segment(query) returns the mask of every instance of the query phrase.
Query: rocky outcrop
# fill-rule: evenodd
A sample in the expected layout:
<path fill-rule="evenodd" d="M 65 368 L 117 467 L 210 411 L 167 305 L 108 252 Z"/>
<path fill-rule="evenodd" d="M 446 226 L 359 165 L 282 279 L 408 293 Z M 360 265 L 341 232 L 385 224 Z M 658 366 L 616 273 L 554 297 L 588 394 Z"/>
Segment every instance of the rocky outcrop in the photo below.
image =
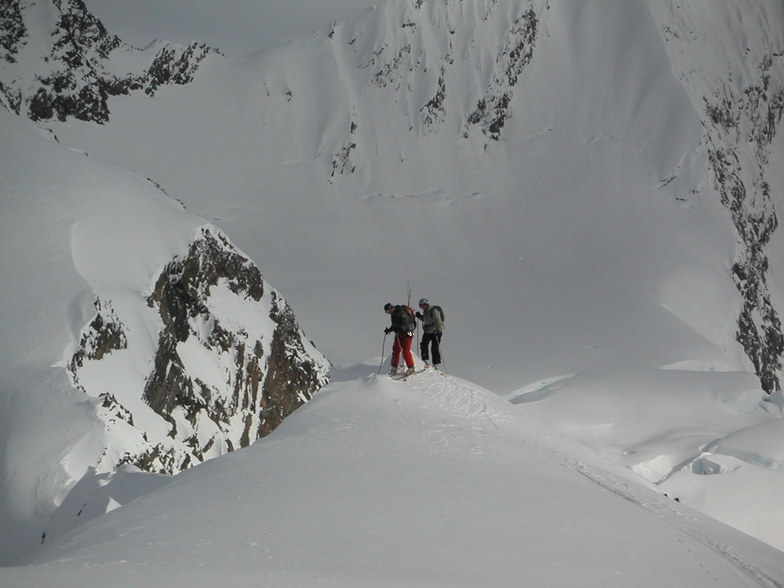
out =
<path fill-rule="evenodd" d="M 784 110 L 784 56 L 777 45 L 764 37 L 750 39 L 725 31 L 687 5 L 661 2 L 650 5 L 663 25 L 662 31 L 676 71 L 701 112 L 709 164 L 714 186 L 729 214 L 738 234 L 738 245 L 732 265 L 732 277 L 744 303 L 737 321 L 736 338 L 743 348 L 767 392 L 781 389 L 781 376 L 784 341 L 779 314 L 774 305 L 768 281 L 769 260 L 767 250 L 778 221 L 770 180 L 771 168 L 770 148 L 774 138 L 779 131 Z M 700 61 L 702 55 L 714 56 L 707 43 L 723 46 L 727 38 L 738 38 L 738 59 L 750 65 L 745 72 L 722 71 L 723 60 Z M 761 18 L 766 21 L 780 21 L 780 15 Z M 743 26 L 735 21 L 721 26 Z M 747 18 L 759 16 L 750 11 Z"/>
<path fill-rule="evenodd" d="M 97 313 L 89 325 L 83 332 L 78 346 L 78 350 L 72 358 L 69 367 L 72 374 L 76 374 L 86 361 L 99 361 L 106 355 L 114 351 L 127 348 L 127 339 L 123 325 L 116 315 L 109 301 L 103 301 L 97 298 L 94 303 Z"/>
<path fill-rule="evenodd" d="M 95 471 L 111 472 L 120 464 L 131 464 L 149 472 L 174 473 L 209 458 L 249 445 L 275 428 L 328 381 L 330 364 L 306 339 L 285 299 L 264 283 L 260 270 L 215 227 L 203 227 L 185 254 L 170 261 L 157 278 L 150 294 L 131 303 L 100 294 L 95 300 L 95 313 L 82 330 L 67 368 L 73 386 L 82 391 L 105 428 L 105 448 Z M 83 0 L 48 0 L 42 3 L 12 0 L 0 6 L 0 105 L 32 120 L 71 119 L 102 123 L 110 119 L 110 98 L 139 91 L 151 96 L 168 84 L 189 84 L 204 60 L 217 53 L 203 45 L 179 46 L 159 43 L 140 51 L 125 44 L 88 11 Z"/>
<path fill-rule="evenodd" d="M 769 393 L 781 389 L 780 376 L 784 351 L 784 338 L 778 313 L 772 304 L 766 278 L 769 266 L 766 248 L 778 224 L 773 195 L 767 177 L 769 162 L 768 149 L 780 125 L 784 108 L 784 85 L 771 79 L 771 67 L 784 67 L 784 55 L 766 55 L 759 65 L 759 82 L 744 88 L 737 95 L 727 83 L 721 93 L 705 99 L 705 110 L 711 123 L 709 158 L 716 186 L 723 203 L 729 210 L 740 239 L 740 244 L 732 269 L 734 281 L 743 299 L 743 307 L 738 320 L 737 338 L 751 360 L 765 390 Z M 749 146 L 753 147 L 755 157 L 751 160 L 740 154 Z"/>
<path fill-rule="evenodd" d="M 97 314 L 84 331 L 69 367 L 73 382 L 87 394 L 100 399 L 96 411 L 117 439 L 133 440 L 121 448 L 115 439 L 112 451 L 99 466 L 99 471 L 110 471 L 119 464 L 130 463 L 146 471 L 172 474 L 213 456 L 248 445 L 273 431 L 288 415 L 312 397 L 329 379 L 329 363 L 303 335 L 289 306 L 281 296 L 266 285 L 258 268 L 213 227 L 204 227 L 185 255 L 172 260 L 162 271 L 145 303 L 161 323 L 150 371 L 136 399 L 120 398 L 120 394 L 91 389 L 90 378 L 81 378 L 83 370 L 93 370 L 106 357 L 131 347 L 122 320 L 107 301 L 96 302 Z M 157 438 L 139 426 L 140 420 L 131 407 L 140 396 L 148 409 L 142 418 L 149 423 L 151 410 L 167 432 Z"/>
<path fill-rule="evenodd" d="M 5 98 L 3 102 L 16 113 L 37 120 L 57 119 L 63 121 L 71 118 L 99 123 L 106 123 L 110 117 L 109 101 L 111 97 L 139 91 L 152 95 L 164 84 L 189 84 L 202 62 L 214 51 L 203 45 L 195 44 L 186 47 L 166 45 L 142 51 L 126 45 L 116 36 L 109 33 L 98 19 L 87 10 L 82 0 L 51 0 L 51 9 L 46 13 L 53 15 L 50 38 L 36 41 L 30 36 L 40 31 L 28 29 L 26 22 L 37 9 L 35 3 L 15 0 L 0 7 L 0 21 L 3 32 L 0 38 L 0 90 Z M 114 69 L 120 60 L 132 64 L 121 71 Z M 40 47 L 49 47 L 48 53 L 36 53 Z M 18 63 L 22 53 L 26 57 L 24 65 Z"/>
<path fill-rule="evenodd" d="M 427 131 L 440 125 L 445 120 L 445 103 L 446 95 L 445 66 L 442 65 L 438 79 L 437 90 L 435 94 L 425 105 L 420 108 L 421 119 L 423 126 Z"/>
<path fill-rule="evenodd" d="M 501 141 L 504 125 L 513 115 L 513 98 L 525 70 L 533 57 L 540 26 L 540 16 L 548 4 L 537 0 L 500 3 L 496 0 L 475 0 L 455 2 L 442 2 L 438 0 L 398 0 L 378 5 L 373 14 L 350 25 L 336 27 L 327 34 L 332 50 L 341 64 L 352 64 L 356 69 L 349 75 L 342 69 L 346 85 L 359 84 L 378 90 L 378 103 L 388 103 L 390 117 L 399 116 L 408 123 L 409 131 L 426 138 L 450 128 L 458 137 L 467 138 L 477 130 L 488 140 Z M 368 115 L 369 109 L 351 104 L 352 132 L 338 140 L 331 161 L 331 178 L 356 172 L 358 161 L 376 149 L 368 143 L 374 140 L 375 121 Z M 362 87 L 349 89 L 349 96 L 362 94 Z M 364 132 L 355 133 L 358 125 Z"/>
<path fill-rule="evenodd" d="M 17 55 L 20 49 L 25 43 L 26 31 L 22 18 L 21 9 L 19 0 L 7 0 L 0 5 L 0 46 L 3 52 L 3 59 L 9 63 L 15 63 Z"/>
<path fill-rule="evenodd" d="M 538 30 L 538 17 L 532 8 L 515 20 L 509 30 L 505 45 L 496 60 L 496 68 L 484 96 L 479 99 L 476 108 L 467 118 L 468 125 L 478 125 L 484 134 L 495 141 L 500 138 L 501 130 L 511 115 L 510 104 L 514 89 L 524 68 L 532 58 Z"/>

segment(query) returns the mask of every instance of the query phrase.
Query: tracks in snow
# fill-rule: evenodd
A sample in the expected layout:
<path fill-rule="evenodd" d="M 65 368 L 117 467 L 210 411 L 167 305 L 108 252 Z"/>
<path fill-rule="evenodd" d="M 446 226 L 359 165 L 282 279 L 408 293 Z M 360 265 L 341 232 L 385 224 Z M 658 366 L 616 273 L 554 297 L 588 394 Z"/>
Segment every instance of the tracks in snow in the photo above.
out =
<path fill-rule="evenodd" d="M 404 382 L 410 390 L 425 397 L 435 407 L 467 421 L 469 431 L 481 435 L 497 434 L 516 438 L 522 443 L 532 445 L 545 456 L 621 499 L 647 511 L 662 521 L 670 525 L 728 562 L 756 585 L 768 588 L 784 588 L 784 584 L 744 557 L 730 546 L 709 536 L 693 523 L 695 515 L 684 511 L 686 507 L 674 502 L 657 492 L 633 481 L 632 473 L 626 478 L 611 471 L 612 465 L 608 461 L 606 470 L 592 463 L 600 460 L 587 447 L 533 421 L 511 403 L 480 387 L 451 376 L 425 371 L 411 376 Z M 426 430 L 426 437 L 432 442 L 437 435 L 456 434 L 449 425 Z M 710 575 L 710 568 L 684 543 L 684 547 Z M 467 450 L 481 452 L 478 444 L 471 443 Z"/>

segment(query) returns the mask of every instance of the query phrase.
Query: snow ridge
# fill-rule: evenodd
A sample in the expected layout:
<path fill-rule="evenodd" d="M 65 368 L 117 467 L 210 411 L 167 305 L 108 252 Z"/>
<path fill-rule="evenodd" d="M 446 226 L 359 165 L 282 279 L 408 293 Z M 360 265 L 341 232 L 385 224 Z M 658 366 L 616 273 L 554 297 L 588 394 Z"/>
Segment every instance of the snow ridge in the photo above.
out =
<path fill-rule="evenodd" d="M 781 588 L 784 583 L 728 545 L 717 540 L 695 525 L 690 514 L 677 507 L 677 502 L 663 499 L 657 490 L 641 489 L 639 480 L 633 481 L 626 473 L 606 464 L 598 465 L 597 458 L 582 447 L 570 444 L 554 432 L 550 435 L 545 427 L 510 409 L 510 405 L 493 394 L 471 383 L 436 372 L 427 371 L 407 378 L 406 383 L 415 393 L 434 401 L 440 409 L 465 419 L 476 435 L 510 435 L 523 444 L 534 443 L 537 450 L 569 471 L 578 475 L 621 499 L 650 513 L 660 520 L 691 537 L 733 565 L 741 573 L 757 584 L 770 588 Z"/>
<path fill-rule="evenodd" d="M 20 583 L 58 578 L 63 586 L 78 586 L 87 573 L 98 583 L 112 577 L 116 586 L 132 586 L 141 577 L 176 586 L 207 585 L 219 577 L 225 584 L 239 586 L 261 582 L 268 586 L 320 585 L 437 586 L 515 585 L 523 579 L 538 585 L 572 585 L 599 586 L 637 584 L 645 579 L 723 586 L 779 586 L 781 558 L 771 549 L 715 523 L 651 489 L 640 486 L 624 471 L 534 420 L 491 393 L 462 380 L 427 370 L 399 383 L 373 373 L 376 369 L 368 364 L 337 369 L 335 382 L 289 419 L 276 433 L 253 447 L 192 469 L 167 484 L 151 479 L 151 491 L 125 507 L 50 542 L 28 561 L 29 566 L 4 570 L 6 577 Z M 95 499 L 115 496 L 124 501 L 120 488 L 106 488 Z M 90 515 L 91 502 L 68 505 Z M 102 479 L 90 476 L 84 486 L 100 484 Z"/>

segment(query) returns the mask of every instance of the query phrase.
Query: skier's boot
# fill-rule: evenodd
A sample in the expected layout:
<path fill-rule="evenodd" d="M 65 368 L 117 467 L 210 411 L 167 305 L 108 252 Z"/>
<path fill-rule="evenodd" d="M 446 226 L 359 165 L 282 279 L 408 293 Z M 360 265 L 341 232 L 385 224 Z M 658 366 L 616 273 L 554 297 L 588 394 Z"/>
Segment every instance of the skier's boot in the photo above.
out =
<path fill-rule="evenodd" d="M 406 378 L 407 377 L 415 373 L 415 368 L 413 367 L 409 367 L 404 374 Z"/>
<path fill-rule="evenodd" d="M 397 367 L 392 367 L 389 373 L 389 376 L 395 376 L 397 372 Z"/>

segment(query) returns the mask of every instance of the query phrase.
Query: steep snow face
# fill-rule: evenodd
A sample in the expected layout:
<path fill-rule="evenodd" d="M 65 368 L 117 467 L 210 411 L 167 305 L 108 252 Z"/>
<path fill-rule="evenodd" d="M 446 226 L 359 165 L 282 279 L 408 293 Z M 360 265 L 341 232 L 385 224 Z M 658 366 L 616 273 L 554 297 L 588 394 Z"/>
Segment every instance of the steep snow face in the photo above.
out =
<path fill-rule="evenodd" d="M 480 138 L 469 152 L 477 155 L 483 139 L 498 140 L 505 125 L 513 115 L 512 100 L 535 51 L 546 1 L 500 3 L 496 0 L 477 0 L 466 2 L 432 2 L 397 0 L 380 3 L 353 23 L 335 25 L 304 44 L 302 57 L 294 53 L 283 59 L 262 55 L 258 57 L 251 87 L 256 107 L 277 106 L 278 97 L 284 97 L 306 124 L 297 124 L 291 137 L 292 149 L 315 146 L 317 163 L 331 184 L 358 191 L 380 189 L 382 193 L 401 189 L 401 178 L 432 178 L 427 167 L 433 156 L 424 157 L 423 141 L 437 153 L 476 134 Z M 275 127 L 289 125 L 291 118 L 287 114 Z M 317 98 L 326 90 L 332 99 L 325 102 Z M 301 75 L 299 68 L 304 66 L 312 75 Z M 264 128 L 264 135 L 277 129 Z M 413 180 L 411 190 L 419 188 Z"/>
<path fill-rule="evenodd" d="M 329 380 L 329 363 L 303 335 L 287 302 L 263 280 L 258 268 L 216 228 L 189 213 L 148 181 L 118 167 L 106 165 L 66 149 L 7 112 L 2 112 L 0 174 L 4 179 L 2 250 L 2 332 L 0 436 L 4 490 L 0 519 L 5 529 L 22 529 L 3 534 L 3 557 L 41 540 L 41 532 L 72 486 L 89 470 L 95 475 L 113 472 L 118 465 L 131 464 L 147 471 L 174 473 L 209 458 L 249 444 L 268 433 Z"/>
<path fill-rule="evenodd" d="M 544 3 L 515 2 L 499 7 L 497 0 L 449 3 L 433 2 L 389 2 L 380 4 L 375 12 L 347 27 L 337 28 L 328 34 L 335 52 L 361 72 L 359 82 L 374 88 L 388 88 L 380 102 L 408 118 L 409 129 L 419 135 L 427 135 L 437 131 L 449 113 L 451 123 L 460 128 L 463 135 L 468 135 L 473 125 L 489 137 L 497 140 L 505 123 L 510 117 L 509 104 L 525 67 L 531 60 L 539 31 L 539 20 Z"/>
<path fill-rule="evenodd" d="M 265 1 L 260 3 L 255 0 L 223 0 L 218 6 L 211 0 L 160 0 L 153 3 L 143 0 L 84 0 L 87 6 L 109 29 L 134 46 L 143 47 L 159 38 L 188 45 L 196 38 L 232 57 L 242 57 L 261 50 L 280 46 L 306 37 L 328 23 L 352 20 L 379 0 L 330 0 L 326 2 L 314 2 L 310 0 Z"/>

